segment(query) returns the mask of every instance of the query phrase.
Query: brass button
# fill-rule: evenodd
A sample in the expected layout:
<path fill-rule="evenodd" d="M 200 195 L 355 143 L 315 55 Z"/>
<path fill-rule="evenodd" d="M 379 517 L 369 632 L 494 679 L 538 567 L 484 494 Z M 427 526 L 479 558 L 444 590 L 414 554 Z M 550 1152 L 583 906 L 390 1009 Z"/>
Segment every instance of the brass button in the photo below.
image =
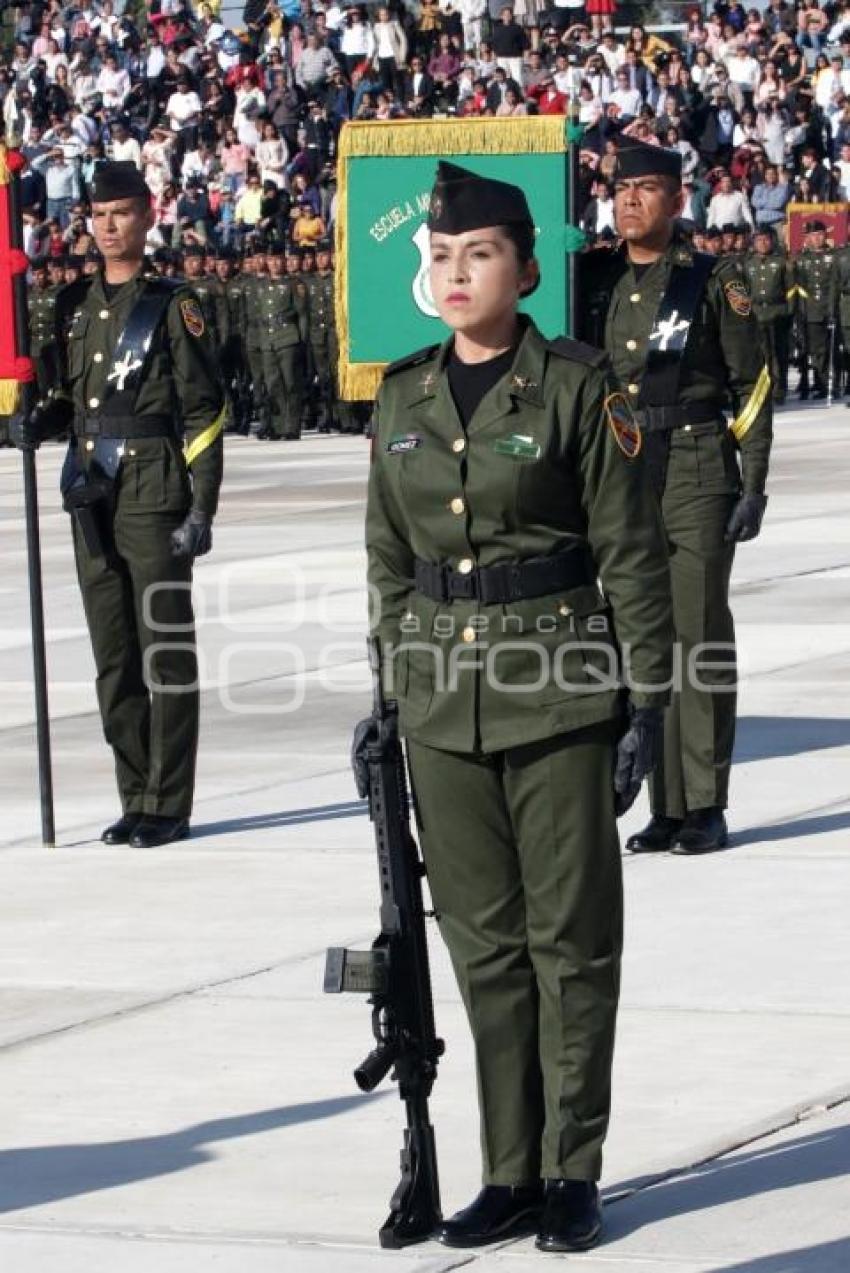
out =
<path fill-rule="evenodd" d="M 637 349 L 637 341 L 633 339 L 629 339 L 626 343 L 626 347 L 629 351 L 633 351 Z"/>
<path fill-rule="evenodd" d="M 93 360 L 95 363 L 99 363 L 103 361 L 103 354 L 97 351 L 93 356 Z"/>
<path fill-rule="evenodd" d="M 457 569 L 462 574 L 469 574 L 473 569 L 474 564 L 472 560 L 473 559 L 465 558 L 459 561 Z"/>
<path fill-rule="evenodd" d="M 109 309 L 104 309 L 99 312 L 99 317 L 103 320 L 108 319 L 109 315 Z"/>
<path fill-rule="evenodd" d="M 465 448 L 466 444 L 465 439 L 461 438 L 456 438 L 452 444 L 452 450 L 456 453 L 462 452 Z"/>
<path fill-rule="evenodd" d="M 464 642 L 468 644 L 475 641 L 475 631 L 472 627 L 468 627 L 464 628 L 461 635 Z"/>
<path fill-rule="evenodd" d="M 690 424 L 686 424 L 683 428 L 683 432 L 687 432 L 688 433 L 692 431 L 692 425 Z"/>
<path fill-rule="evenodd" d="M 628 392 L 632 395 L 637 395 L 640 391 L 640 386 L 636 383 L 630 383 L 628 386 Z"/>
<path fill-rule="evenodd" d="M 569 605 L 565 603 L 561 603 L 558 607 L 558 612 L 561 616 L 566 617 L 570 616 L 572 613 L 572 609 Z"/>
<path fill-rule="evenodd" d="M 449 506 L 453 514 L 459 515 L 463 513 L 465 508 L 464 500 L 458 496 L 451 500 L 451 501 Z"/>
<path fill-rule="evenodd" d="M 100 404 L 100 400 L 96 397 L 92 397 L 89 401 L 88 405 L 92 409 L 98 408 Z"/>
<path fill-rule="evenodd" d="M 128 452 L 129 456 L 134 457 L 135 457 L 137 453 L 135 449 L 131 448 L 130 448 Z"/>
<path fill-rule="evenodd" d="M 94 441 L 90 439 L 86 441 L 85 447 L 86 445 L 86 450 L 90 452 L 94 450 L 95 445 Z"/>
<path fill-rule="evenodd" d="M 640 302 L 641 298 L 641 294 L 637 292 L 631 294 L 629 298 L 631 303 L 636 303 Z"/>
<path fill-rule="evenodd" d="M 409 610 L 405 612 L 403 617 L 404 621 L 411 621 L 414 617 L 412 611 Z"/>

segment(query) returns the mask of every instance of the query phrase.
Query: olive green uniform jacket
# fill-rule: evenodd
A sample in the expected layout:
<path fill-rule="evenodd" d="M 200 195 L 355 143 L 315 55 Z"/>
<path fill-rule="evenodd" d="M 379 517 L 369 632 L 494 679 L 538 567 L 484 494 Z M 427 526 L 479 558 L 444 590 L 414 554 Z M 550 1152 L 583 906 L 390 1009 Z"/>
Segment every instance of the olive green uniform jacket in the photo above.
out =
<path fill-rule="evenodd" d="M 402 728 L 417 741 L 456 752 L 493 752 L 617 717 L 622 698 L 609 673 L 617 663 L 617 645 L 628 654 L 635 705 L 666 702 L 671 633 L 668 571 L 657 505 L 647 485 L 641 460 L 626 458 L 608 422 L 604 403 L 614 388 L 601 356 L 573 342 L 548 343 L 528 321 L 511 369 L 482 401 L 464 432 L 449 389 L 446 367 L 451 341 L 425 351 L 388 370 L 376 401 L 367 515 L 367 540 L 373 628 L 380 636 L 392 693 L 399 699 Z M 604 591 L 592 583 L 554 595 L 487 607 L 472 601 L 437 602 L 414 590 L 414 558 L 461 569 L 557 553 L 586 544 Z"/>

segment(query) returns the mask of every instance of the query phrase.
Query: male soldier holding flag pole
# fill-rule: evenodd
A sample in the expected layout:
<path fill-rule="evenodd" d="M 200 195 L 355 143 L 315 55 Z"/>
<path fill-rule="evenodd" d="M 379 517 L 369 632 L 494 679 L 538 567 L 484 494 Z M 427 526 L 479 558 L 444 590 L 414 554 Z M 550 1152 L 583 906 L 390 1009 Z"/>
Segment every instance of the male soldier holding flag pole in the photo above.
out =
<path fill-rule="evenodd" d="M 144 268 L 144 246 L 153 221 L 150 192 L 133 162 L 105 162 L 96 169 L 91 197 L 94 235 L 104 261 L 103 269 L 65 288 L 56 302 L 60 375 L 50 396 L 16 422 L 13 438 L 22 449 L 34 449 L 45 438 L 73 428 L 61 482 L 64 506 L 71 514 L 77 571 L 97 669 L 97 692 L 105 736 L 114 752 L 123 815 L 103 832 L 104 843 L 151 847 L 184 838 L 189 833 L 199 716 L 198 674 L 191 592 L 192 562 L 210 549 L 223 463 L 224 395 L 203 316 L 196 296 L 181 283 L 159 278 Z"/>

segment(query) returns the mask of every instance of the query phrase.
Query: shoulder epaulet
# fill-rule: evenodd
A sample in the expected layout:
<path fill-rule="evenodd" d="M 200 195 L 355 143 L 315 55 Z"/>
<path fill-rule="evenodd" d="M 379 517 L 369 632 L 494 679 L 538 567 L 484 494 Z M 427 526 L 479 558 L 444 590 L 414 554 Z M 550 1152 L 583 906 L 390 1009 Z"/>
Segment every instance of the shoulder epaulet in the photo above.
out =
<path fill-rule="evenodd" d="M 578 362 L 595 367 L 600 367 L 605 363 L 607 356 L 604 351 L 584 342 L 567 337 L 561 337 L 545 342 L 547 349 L 562 358 Z"/>
<path fill-rule="evenodd" d="M 440 344 L 434 344 L 417 351 L 403 358 L 390 363 L 385 369 L 384 378 L 406 369 L 417 366 L 427 361 L 435 355 L 440 348 Z"/>

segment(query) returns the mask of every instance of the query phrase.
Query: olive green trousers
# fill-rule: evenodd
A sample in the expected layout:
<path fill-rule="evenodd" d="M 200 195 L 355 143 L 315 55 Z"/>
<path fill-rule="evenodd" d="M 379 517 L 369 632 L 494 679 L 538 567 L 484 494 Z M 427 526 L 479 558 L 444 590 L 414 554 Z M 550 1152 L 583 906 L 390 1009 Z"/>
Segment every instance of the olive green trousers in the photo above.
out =
<path fill-rule="evenodd" d="M 649 782 L 652 812 L 682 819 L 687 811 L 714 806 L 726 808 L 735 731 L 737 673 L 734 623 L 729 604 L 729 587 L 735 546 L 724 541 L 725 528 L 737 498 L 735 494 L 669 486 L 663 495 L 662 512 L 668 544 L 675 638 L 677 643 L 676 679 L 670 706 L 665 710 L 663 748 Z"/>
<path fill-rule="evenodd" d="M 90 555 L 75 522 L 73 528 L 77 571 L 97 672 L 96 689 L 105 738 L 114 751 L 117 783 L 124 812 L 188 818 L 192 807 L 199 721 L 198 672 L 191 590 L 191 564 L 171 557 L 169 538 L 183 520 L 186 511 L 122 511 L 120 499 L 113 525 L 113 552 L 109 558 Z"/>
<path fill-rule="evenodd" d="M 541 1178 L 598 1179 L 610 1108 L 611 1076 L 622 945 L 622 877 L 611 785 L 617 727 L 608 722 L 493 755 L 447 753 L 410 741 L 409 754 L 416 808 L 431 893 L 471 1026 L 476 1058 L 484 1183 L 514 1185 Z"/>

